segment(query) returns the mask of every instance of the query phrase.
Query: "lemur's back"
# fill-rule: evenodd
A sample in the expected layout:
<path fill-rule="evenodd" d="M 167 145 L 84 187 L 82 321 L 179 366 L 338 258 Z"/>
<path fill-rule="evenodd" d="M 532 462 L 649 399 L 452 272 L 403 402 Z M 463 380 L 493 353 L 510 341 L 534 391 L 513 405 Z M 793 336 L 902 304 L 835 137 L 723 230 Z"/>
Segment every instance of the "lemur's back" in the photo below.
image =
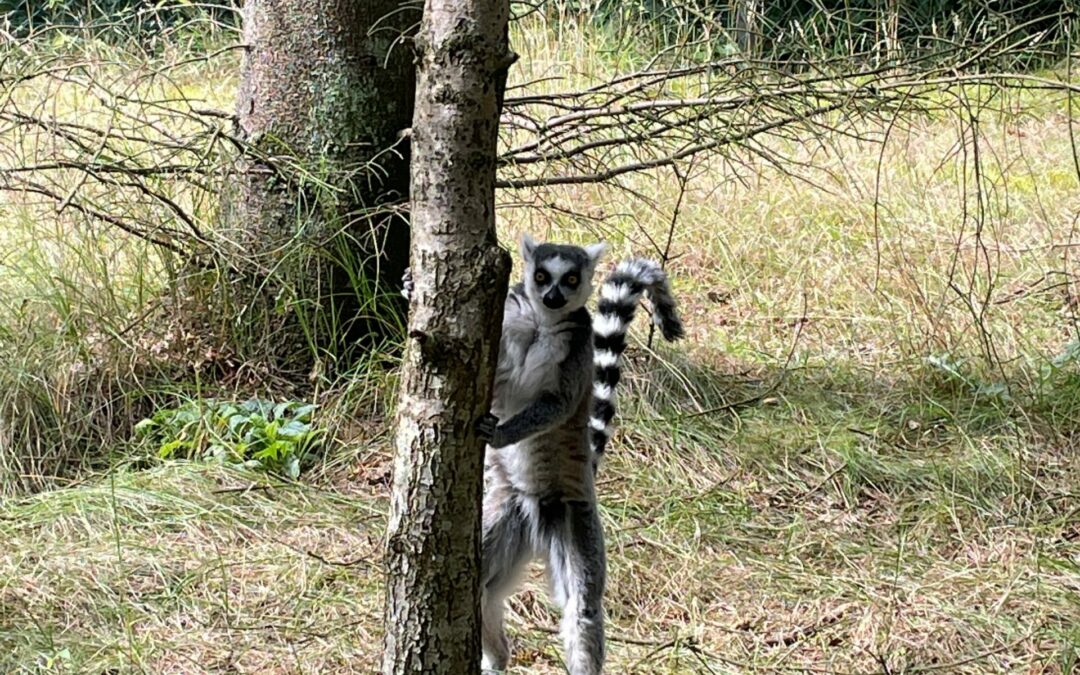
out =
<path fill-rule="evenodd" d="M 492 412 L 500 419 L 508 419 L 519 413 L 543 391 L 560 391 L 572 398 L 569 415 L 562 423 L 504 448 L 488 448 L 486 459 L 491 473 L 506 480 L 514 489 L 543 498 L 587 499 L 592 497 L 592 453 L 589 446 L 587 428 L 591 409 L 592 331 L 590 313 L 582 307 L 554 324 L 546 324 L 526 295 L 520 284 L 510 290 L 505 306 L 503 331 Z M 573 377 L 567 377 L 567 373 L 578 373 Z"/>

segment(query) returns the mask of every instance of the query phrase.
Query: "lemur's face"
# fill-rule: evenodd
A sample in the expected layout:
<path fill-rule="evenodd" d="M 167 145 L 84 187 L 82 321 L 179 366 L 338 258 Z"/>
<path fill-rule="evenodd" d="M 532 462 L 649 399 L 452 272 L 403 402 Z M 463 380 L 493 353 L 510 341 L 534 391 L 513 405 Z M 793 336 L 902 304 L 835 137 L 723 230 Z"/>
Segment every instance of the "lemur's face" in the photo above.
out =
<path fill-rule="evenodd" d="M 596 265 L 606 249 L 606 244 L 599 243 L 581 247 L 568 245 L 538 244 L 527 234 L 522 237 L 521 250 L 525 263 L 525 286 L 528 297 L 538 309 L 560 315 L 574 311 L 584 306 L 592 292 L 592 280 Z"/>

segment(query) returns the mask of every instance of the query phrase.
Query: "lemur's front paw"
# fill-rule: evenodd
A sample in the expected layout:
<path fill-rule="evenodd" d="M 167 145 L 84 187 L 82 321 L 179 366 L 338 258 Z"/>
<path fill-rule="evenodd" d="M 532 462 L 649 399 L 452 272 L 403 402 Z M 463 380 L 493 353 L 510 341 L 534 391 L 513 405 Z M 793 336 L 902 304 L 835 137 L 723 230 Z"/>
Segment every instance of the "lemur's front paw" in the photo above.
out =
<path fill-rule="evenodd" d="M 475 431 L 478 436 L 488 444 L 492 444 L 496 434 L 499 421 L 498 418 L 490 413 L 487 413 L 477 420 L 474 426 Z"/>
<path fill-rule="evenodd" d="M 411 268 L 407 267 L 404 271 L 402 279 L 403 287 L 401 293 L 407 300 L 410 299 L 414 286 L 411 273 Z"/>

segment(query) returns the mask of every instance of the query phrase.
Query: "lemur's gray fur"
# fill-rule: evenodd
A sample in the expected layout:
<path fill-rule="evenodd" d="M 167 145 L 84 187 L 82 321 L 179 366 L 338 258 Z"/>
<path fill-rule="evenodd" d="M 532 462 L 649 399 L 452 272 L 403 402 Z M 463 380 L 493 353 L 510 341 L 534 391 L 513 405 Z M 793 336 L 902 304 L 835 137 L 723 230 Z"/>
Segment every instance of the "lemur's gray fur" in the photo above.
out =
<path fill-rule="evenodd" d="M 511 288 L 506 299 L 491 413 L 476 425 L 488 444 L 485 459 L 482 554 L 483 669 L 505 670 L 511 653 L 503 625 L 503 606 L 525 564 L 535 557 L 545 557 L 553 598 L 563 611 L 561 630 L 568 672 L 572 675 L 600 675 L 604 660 L 604 629 L 602 604 L 606 570 L 604 539 L 598 515 L 594 482 L 595 460 L 610 435 L 614 388 L 619 379 L 618 360 L 625 346 L 625 332 L 643 290 L 649 290 L 654 306 L 654 317 L 670 340 L 683 333 L 662 271 L 651 261 L 631 260 L 619 265 L 604 287 L 595 325 L 585 305 L 591 293 L 595 267 L 606 248 L 603 243 L 583 247 L 537 243 L 525 234 L 520 247 L 525 264 L 524 280 Z M 597 422 L 604 433 L 597 444 Z M 411 289 L 411 279 L 406 275 L 406 295 Z M 594 338 L 598 348 L 594 372 Z"/>

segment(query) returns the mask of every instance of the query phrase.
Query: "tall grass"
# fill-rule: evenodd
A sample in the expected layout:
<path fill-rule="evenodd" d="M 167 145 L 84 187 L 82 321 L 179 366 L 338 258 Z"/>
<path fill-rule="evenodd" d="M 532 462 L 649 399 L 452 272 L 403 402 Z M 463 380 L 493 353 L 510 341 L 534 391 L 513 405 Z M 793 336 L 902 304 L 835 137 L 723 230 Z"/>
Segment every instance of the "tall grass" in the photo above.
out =
<path fill-rule="evenodd" d="M 5 190 L 0 196 L 0 419 L 0 493 L 53 485 L 123 457 L 132 426 L 156 406 L 209 395 L 313 397 L 325 392 L 368 392 L 366 383 L 383 379 L 395 340 L 357 345 L 349 328 L 361 320 L 385 326 L 384 335 L 400 335 L 401 320 L 345 234 L 329 245 L 303 238 L 305 213 L 297 212 L 297 235 L 261 258 L 254 257 L 240 233 L 226 229 L 222 211 L 234 179 L 235 149 L 224 139 L 231 131 L 206 124 L 197 111 L 208 110 L 215 121 L 233 107 L 239 71 L 238 34 L 210 18 L 172 28 L 149 46 L 138 33 L 100 34 L 100 26 L 43 28 L 39 37 L 4 46 L 13 77 L 6 89 L 6 126 L 0 130 L 0 156 Z M 307 191 L 327 200 L 338 198 L 317 166 L 296 168 Z M 135 179 L 97 171 L 125 164 L 144 173 Z M 349 276 L 332 291 L 325 286 L 330 268 Z M 350 398 L 339 410 L 369 411 L 365 401 Z M 116 217 L 131 226 L 130 232 L 96 216 Z M 192 173 L 155 170 L 170 165 L 195 168 Z M 93 135 L 94 128 L 116 132 L 106 140 Z M 356 370 L 382 363 L 370 376 Z"/>

